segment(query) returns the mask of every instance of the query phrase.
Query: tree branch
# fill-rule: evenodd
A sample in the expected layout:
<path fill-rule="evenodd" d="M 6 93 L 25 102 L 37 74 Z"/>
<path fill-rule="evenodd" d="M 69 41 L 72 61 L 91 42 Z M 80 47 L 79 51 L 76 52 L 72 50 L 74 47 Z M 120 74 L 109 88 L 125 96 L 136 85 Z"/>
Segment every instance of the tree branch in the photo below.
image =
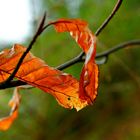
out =
<path fill-rule="evenodd" d="M 127 48 L 128 47 L 132 47 L 140 45 L 140 40 L 130 40 L 132 41 L 125 42 L 113 47 L 112 48 L 105 51 L 101 53 L 98 53 L 96 56 L 96 58 L 106 58 L 102 60 L 101 61 L 97 61 L 97 64 L 104 64 L 106 62 L 109 55 L 121 49 Z M 84 60 L 85 59 L 80 57 L 82 56 L 80 55 L 76 57 L 61 65 L 57 67 L 56 68 L 60 70 L 62 70 L 66 68 L 70 67 L 70 66 L 80 62 L 83 62 Z M 8 85 L 6 86 L 1 87 L 0 85 L 0 89 L 4 89 L 8 88 L 15 87 L 23 85 L 24 85 L 28 84 L 19 80 L 15 81 L 10 81 Z"/>
<path fill-rule="evenodd" d="M 122 3 L 123 0 L 118 0 L 117 3 L 116 3 L 114 8 L 113 9 L 111 13 L 105 20 L 102 24 L 97 30 L 95 33 L 95 34 L 97 37 L 100 33 L 107 25 L 114 16 L 120 7 Z"/>
<path fill-rule="evenodd" d="M 83 62 L 81 54 L 79 54 L 79 55 L 72 59 L 56 67 L 56 69 L 61 70 L 62 70 L 77 63 L 82 62 Z"/>
<path fill-rule="evenodd" d="M 110 49 L 107 50 L 103 52 L 97 54 L 96 57 L 96 58 L 107 57 L 111 54 L 121 49 L 128 47 L 133 47 L 137 45 L 140 45 L 140 40 L 130 40 L 132 41 L 125 42 L 115 46 Z"/>

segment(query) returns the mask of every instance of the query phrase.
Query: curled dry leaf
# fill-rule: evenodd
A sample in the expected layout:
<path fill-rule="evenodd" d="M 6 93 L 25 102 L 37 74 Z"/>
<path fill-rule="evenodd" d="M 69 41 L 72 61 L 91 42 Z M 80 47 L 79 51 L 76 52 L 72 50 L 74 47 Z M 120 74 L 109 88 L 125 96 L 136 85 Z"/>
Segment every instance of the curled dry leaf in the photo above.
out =
<path fill-rule="evenodd" d="M 70 32 L 70 34 L 84 51 L 86 55 L 85 63 L 82 70 L 80 77 L 79 88 L 79 95 L 80 99 L 87 101 L 88 104 L 91 104 L 96 97 L 97 93 L 98 83 L 98 67 L 95 63 L 96 47 L 96 38 L 92 33 L 88 27 L 87 23 L 86 22 L 79 19 L 61 19 L 55 22 L 52 22 L 57 32 Z"/>
<path fill-rule="evenodd" d="M 5 117 L 0 119 L 0 130 L 7 130 L 11 125 L 16 118 L 17 118 L 19 105 L 20 103 L 20 98 L 21 98 L 18 92 L 18 88 L 15 88 L 14 93 L 12 98 L 9 102 L 9 106 L 11 107 L 11 111 L 9 116 Z"/>

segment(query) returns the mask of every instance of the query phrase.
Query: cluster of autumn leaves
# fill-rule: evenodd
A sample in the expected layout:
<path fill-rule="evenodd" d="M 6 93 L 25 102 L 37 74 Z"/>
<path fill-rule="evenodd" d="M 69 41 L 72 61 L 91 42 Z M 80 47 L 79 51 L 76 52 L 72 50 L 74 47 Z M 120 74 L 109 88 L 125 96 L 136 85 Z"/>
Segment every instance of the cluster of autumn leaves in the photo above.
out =
<path fill-rule="evenodd" d="M 84 65 L 81 72 L 79 81 L 71 75 L 58 70 L 47 65 L 44 61 L 39 58 L 34 56 L 30 51 L 26 56 L 21 65 L 18 71 L 14 77 L 18 79 L 27 83 L 28 84 L 38 88 L 54 96 L 60 105 L 66 108 L 71 108 L 69 109 L 75 108 L 77 111 L 92 103 L 96 97 L 97 93 L 98 83 L 98 67 L 95 62 L 96 48 L 96 38 L 88 27 L 87 22 L 79 19 L 60 19 L 56 22 L 51 22 L 57 32 L 69 32 L 72 37 L 74 38 L 78 45 L 82 48 L 86 55 Z M 26 51 L 26 47 L 16 44 L 10 49 L 6 49 L 0 52 L 0 82 L 5 81 L 13 71 L 15 68 L 22 55 Z M 18 92 L 19 88 L 17 87 L 14 92 L 13 97 L 9 104 L 11 108 L 11 111 L 9 116 L 0 119 L 0 130 L 7 130 L 11 125 L 13 121 L 17 118 L 20 101 L 20 96 Z"/>

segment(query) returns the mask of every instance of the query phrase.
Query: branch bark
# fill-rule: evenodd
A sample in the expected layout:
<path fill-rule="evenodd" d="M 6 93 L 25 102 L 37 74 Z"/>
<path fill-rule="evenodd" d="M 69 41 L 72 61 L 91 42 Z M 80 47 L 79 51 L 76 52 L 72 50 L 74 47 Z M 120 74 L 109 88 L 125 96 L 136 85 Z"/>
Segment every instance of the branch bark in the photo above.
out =
<path fill-rule="evenodd" d="M 111 54 L 121 49 L 123 49 L 127 47 L 128 48 L 129 47 L 133 47 L 139 45 L 140 45 L 140 40 L 130 40 L 132 41 L 125 42 L 115 46 L 110 49 L 107 50 L 103 52 L 97 54 L 96 57 L 96 58 L 107 57 Z"/>
<path fill-rule="evenodd" d="M 118 0 L 113 9 L 111 13 L 105 20 L 102 24 L 97 30 L 95 33 L 95 34 L 97 37 L 100 33 L 107 25 L 114 16 L 120 7 L 123 1 L 124 0 Z"/>

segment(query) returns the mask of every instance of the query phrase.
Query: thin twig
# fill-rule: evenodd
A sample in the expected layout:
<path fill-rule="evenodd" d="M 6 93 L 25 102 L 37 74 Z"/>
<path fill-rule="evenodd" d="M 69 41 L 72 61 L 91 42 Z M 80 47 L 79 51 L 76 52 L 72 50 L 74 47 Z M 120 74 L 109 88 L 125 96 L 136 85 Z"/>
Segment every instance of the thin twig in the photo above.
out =
<path fill-rule="evenodd" d="M 97 58 L 106 57 L 115 52 L 119 50 L 127 47 L 128 48 L 129 47 L 133 47 L 137 45 L 140 45 L 140 40 L 130 40 L 132 41 L 125 42 L 115 46 L 112 48 L 103 52 L 97 54 L 96 57 Z"/>
<path fill-rule="evenodd" d="M 104 22 L 102 24 L 97 30 L 95 33 L 95 34 L 97 37 L 100 33 L 107 25 L 114 16 L 120 7 L 122 3 L 123 0 L 118 0 L 118 1 L 113 9 L 111 13 L 108 17 L 109 18 L 106 18 Z"/>
<path fill-rule="evenodd" d="M 61 70 L 65 69 L 66 68 L 79 62 L 83 62 L 82 61 L 81 53 L 80 55 L 68 61 L 63 64 L 60 65 L 56 67 L 56 69 Z"/>
<path fill-rule="evenodd" d="M 21 57 L 18 62 L 14 70 L 10 76 L 9 75 L 8 79 L 1 83 L 0 82 L 0 87 L 4 87 L 8 85 L 10 82 L 11 81 L 12 81 L 19 69 L 24 59 L 28 53 L 31 49 L 34 44 L 41 33 L 41 31 L 44 25 L 46 17 L 46 13 L 45 13 L 40 24 L 38 29 L 33 38 L 26 50 Z"/>

